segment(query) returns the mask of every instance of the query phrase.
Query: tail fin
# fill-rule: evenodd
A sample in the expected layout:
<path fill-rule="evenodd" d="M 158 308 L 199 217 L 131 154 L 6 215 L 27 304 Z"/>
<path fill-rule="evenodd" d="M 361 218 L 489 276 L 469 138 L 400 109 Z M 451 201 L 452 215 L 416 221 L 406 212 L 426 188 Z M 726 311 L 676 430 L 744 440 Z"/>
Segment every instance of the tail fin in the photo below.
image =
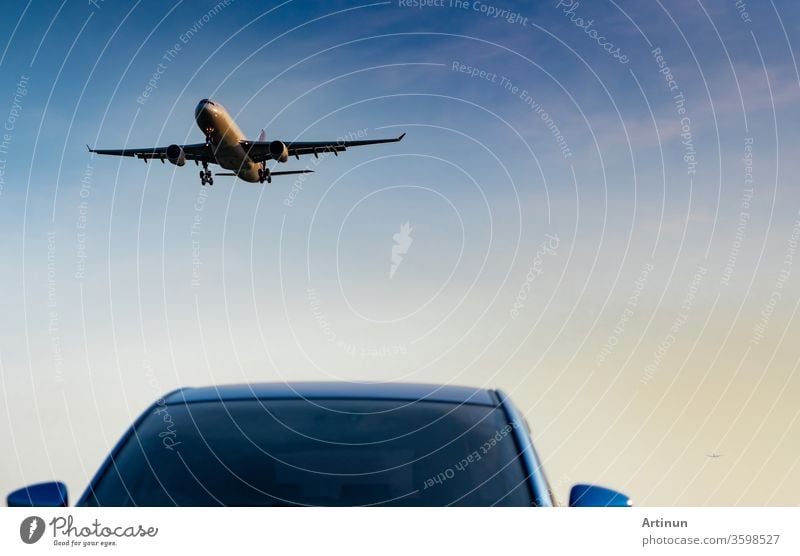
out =
<path fill-rule="evenodd" d="M 264 129 L 261 129 L 261 130 L 258 136 L 257 141 L 261 142 L 266 141 L 266 134 Z"/>

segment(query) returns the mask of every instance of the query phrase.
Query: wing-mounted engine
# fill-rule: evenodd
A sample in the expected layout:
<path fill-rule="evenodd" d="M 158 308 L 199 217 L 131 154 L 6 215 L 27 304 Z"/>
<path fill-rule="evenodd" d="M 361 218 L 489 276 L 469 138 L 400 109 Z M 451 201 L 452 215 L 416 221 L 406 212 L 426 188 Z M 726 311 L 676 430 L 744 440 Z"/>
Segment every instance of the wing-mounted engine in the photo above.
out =
<path fill-rule="evenodd" d="M 166 158 L 173 164 L 180 166 L 184 166 L 186 162 L 185 154 L 181 146 L 173 144 L 168 146 L 166 150 Z"/>
<path fill-rule="evenodd" d="M 287 162 L 289 156 L 288 147 L 282 141 L 277 140 L 270 142 L 269 149 L 271 157 L 279 162 L 283 163 Z"/>

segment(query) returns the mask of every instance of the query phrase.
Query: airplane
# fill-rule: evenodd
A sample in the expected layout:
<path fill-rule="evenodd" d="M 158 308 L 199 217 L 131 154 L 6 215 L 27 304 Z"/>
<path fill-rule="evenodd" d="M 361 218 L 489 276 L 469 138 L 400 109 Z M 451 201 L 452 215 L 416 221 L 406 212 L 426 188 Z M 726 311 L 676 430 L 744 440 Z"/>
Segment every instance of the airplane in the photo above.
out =
<path fill-rule="evenodd" d="M 706 454 L 706 457 L 714 459 L 721 457 L 723 455 L 715 452 L 714 453 Z"/>
<path fill-rule="evenodd" d="M 200 173 L 201 185 L 213 185 L 214 179 L 207 165 L 216 164 L 233 172 L 215 173 L 216 176 L 234 176 L 251 183 L 271 183 L 273 176 L 310 173 L 314 170 L 271 171 L 266 164 L 270 159 L 285 164 L 292 155 L 298 159 L 302 155 L 312 154 L 318 158 L 320 153 L 333 152 L 336 156 L 348 148 L 360 146 L 401 141 L 405 133 L 395 138 L 370 140 L 306 142 L 298 141 L 286 142 L 278 140 L 266 141 L 263 130 L 257 141 L 249 141 L 227 111 L 219 102 L 209 99 L 202 99 L 195 108 L 195 120 L 206 138 L 204 143 L 137 149 L 93 149 L 87 145 L 89 152 L 102 155 L 126 156 L 139 158 L 145 161 L 159 159 L 162 163 L 166 160 L 180 167 L 185 165 L 186 161 L 194 161 L 196 165 L 202 164 L 203 169 Z"/>

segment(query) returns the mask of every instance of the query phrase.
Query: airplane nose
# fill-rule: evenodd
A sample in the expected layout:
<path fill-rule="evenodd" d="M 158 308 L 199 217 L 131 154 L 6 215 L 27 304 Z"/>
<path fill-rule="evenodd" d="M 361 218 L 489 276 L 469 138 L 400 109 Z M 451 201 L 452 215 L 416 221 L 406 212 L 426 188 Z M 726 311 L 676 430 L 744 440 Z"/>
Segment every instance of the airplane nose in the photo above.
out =
<path fill-rule="evenodd" d="M 195 110 L 195 114 L 196 118 L 199 117 L 200 114 L 204 109 L 209 101 L 208 99 L 202 99 L 198 104 Z"/>
<path fill-rule="evenodd" d="M 202 99 L 198 104 L 195 111 L 196 120 L 200 115 L 200 114 L 210 106 L 213 107 L 217 105 L 212 100 L 208 99 Z"/>

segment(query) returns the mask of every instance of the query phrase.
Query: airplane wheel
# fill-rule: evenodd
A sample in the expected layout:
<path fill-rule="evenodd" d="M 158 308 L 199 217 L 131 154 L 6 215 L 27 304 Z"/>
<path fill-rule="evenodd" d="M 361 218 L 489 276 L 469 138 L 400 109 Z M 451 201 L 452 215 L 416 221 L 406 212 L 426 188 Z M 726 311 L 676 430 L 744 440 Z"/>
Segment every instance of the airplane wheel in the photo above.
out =
<path fill-rule="evenodd" d="M 214 182 L 213 177 L 207 180 L 209 186 L 213 186 Z"/>

